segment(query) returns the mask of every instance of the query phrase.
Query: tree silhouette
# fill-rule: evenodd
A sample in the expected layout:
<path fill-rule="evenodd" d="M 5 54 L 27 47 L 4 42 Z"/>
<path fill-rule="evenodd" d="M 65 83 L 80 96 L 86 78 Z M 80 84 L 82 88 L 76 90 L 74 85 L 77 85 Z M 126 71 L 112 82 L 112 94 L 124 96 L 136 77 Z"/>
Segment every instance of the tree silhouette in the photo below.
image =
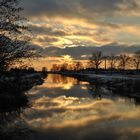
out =
<path fill-rule="evenodd" d="M 138 52 L 135 52 L 133 60 L 134 65 L 137 71 L 138 69 L 139 71 L 140 63 L 140 51 L 136 51 Z"/>
<path fill-rule="evenodd" d="M 111 72 L 112 75 L 112 70 L 114 69 L 116 64 L 118 60 L 118 57 L 113 55 L 112 53 L 110 56 L 108 56 L 109 65 Z"/>
<path fill-rule="evenodd" d="M 119 57 L 120 61 L 120 66 L 124 71 L 126 68 L 126 66 L 127 64 L 130 59 L 130 57 L 129 56 L 125 54 L 121 54 Z"/>
<path fill-rule="evenodd" d="M 91 54 L 93 55 L 89 58 L 90 64 L 90 65 L 96 69 L 96 74 L 97 72 L 99 68 L 99 67 L 103 61 L 103 58 L 102 53 L 100 50 L 99 52 L 95 52 Z"/>
<path fill-rule="evenodd" d="M 29 46 L 30 37 L 31 35 L 27 25 L 27 21 L 26 19 L 21 17 L 20 15 L 20 11 L 24 10 L 22 8 L 18 6 L 18 0 L 0 0 L 0 71 L 6 70 L 12 65 L 20 62 L 20 63 L 25 61 L 25 59 L 29 59 L 40 55 L 38 55 L 38 50 L 33 47 L 30 44 Z"/>
<path fill-rule="evenodd" d="M 83 68 L 83 64 L 80 62 L 76 62 L 75 65 L 75 70 L 77 71 L 82 69 Z"/>
<path fill-rule="evenodd" d="M 104 58 L 103 56 L 105 64 L 104 68 L 106 71 L 107 67 L 107 64 L 108 56 L 104 56 Z"/>

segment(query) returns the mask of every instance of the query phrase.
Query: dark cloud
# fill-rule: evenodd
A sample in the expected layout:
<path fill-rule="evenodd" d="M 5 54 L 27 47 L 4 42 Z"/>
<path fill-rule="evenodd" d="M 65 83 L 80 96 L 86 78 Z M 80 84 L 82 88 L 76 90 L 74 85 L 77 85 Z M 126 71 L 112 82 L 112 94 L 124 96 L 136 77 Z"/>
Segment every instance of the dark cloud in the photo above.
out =
<path fill-rule="evenodd" d="M 116 54 L 123 52 L 129 53 L 138 50 L 139 46 L 133 46 L 129 47 L 117 45 L 112 45 L 99 47 L 90 47 L 93 45 L 106 44 L 112 42 L 131 44 L 139 44 L 139 36 L 137 32 L 133 27 L 135 27 L 133 23 L 131 23 L 132 27 L 126 28 L 126 31 L 124 31 L 126 26 L 123 26 L 129 24 L 124 21 L 132 22 L 132 18 L 127 18 L 126 15 L 132 17 L 136 17 L 131 15 L 131 12 L 135 12 L 140 9 L 138 0 L 22 0 L 22 5 L 25 9 L 25 15 L 31 17 L 38 19 L 32 21 L 33 18 L 30 18 L 32 24 L 31 28 L 37 37 L 38 44 L 42 44 L 42 48 L 43 47 L 47 46 L 51 48 L 44 49 L 46 56 L 59 56 L 63 55 L 68 54 L 79 60 L 82 55 L 89 55 L 92 51 L 101 50 L 106 54 L 109 54 L 113 52 Z M 59 18 L 63 17 L 62 20 L 68 19 L 72 22 L 72 19 L 77 19 L 75 28 L 71 28 L 70 30 L 66 30 L 66 25 L 60 22 L 55 23 L 54 17 L 59 17 Z M 87 29 L 82 29 L 82 23 L 77 24 L 79 19 L 84 19 L 84 23 L 87 22 L 93 23 L 97 26 L 93 32 L 92 32 L 91 26 L 86 25 Z M 40 38 L 38 39 L 38 35 L 46 36 L 48 37 Z M 52 47 L 57 41 L 61 41 L 56 45 L 58 46 Z M 67 45 L 75 45 L 80 47 L 70 47 Z M 62 49 L 56 47 L 65 47 L 68 46 L 68 48 Z M 82 38 L 75 38 L 80 36 L 85 36 Z M 38 18 L 43 17 L 41 21 Z M 134 22 L 137 20 L 134 18 Z M 109 26 L 111 28 L 105 28 Z M 71 36 L 77 36 L 74 38 Z M 88 38 L 83 38 L 86 36 Z M 72 25 L 73 23 L 69 23 Z M 43 44 L 46 42 L 47 44 Z M 80 46 L 85 45 L 82 47 Z M 36 26 L 39 25 L 41 26 Z"/>
<path fill-rule="evenodd" d="M 129 12 L 129 17 L 131 14 L 131 12 L 136 12 L 137 10 L 137 14 L 140 7 L 137 1 L 135 0 L 58 0 L 29 0 L 22 0 L 22 5 L 25 9 L 25 16 L 34 17 L 34 18 L 38 18 L 38 24 L 43 21 L 39 21 L 39 18 L 43 16 L 53 21 L 54 16 L 55 17 L 59 17 L 68 18 L 69 20 L 74 19 L 82 19 L 87 22 L 92 23 L 94 23 L 98 25 L 102 28 L 109 27 L 112 29 L 117 29 L 121 28 L 121 23 L 125 21 L 124 19 Z M 44 27 L 46 28 L 40 27 L 34 27 L 36 26 L 32 27 L 33 31 L 45 33 L 53 35 L 62 36 L 69 34 L 64 31 L 65 30 L 54 31 L 54 29 L 49 27 Z M 114 18 L 118 21 L 115 21 L 112 19 L 114 16 L 118 18 Z M 136 21 L 138 18 L 134 20 Z"/>
<path fill-rule="evenodd" d="M 65 36 L 69 34 L 67 33 L 63 30 L 62 29 L 60 30 L 56 29 L 58 30 L 54 30 L 52 33 L 52 35 L 59 36 Z"/>
<path fill-rule="evenodd" d="M 72 126 L 61 128 L 54 128 L 54 127 L 43 130 L 36 130 L 38 131 L 38 135 L 37 136 L 39 140 L 45 140 L 43 139 L 54 140 L 58 140 L 59 137 L 62 140 L 72 140 L 70 139 L 77 140 L 104 140 L 102 139 L 111 140 L 120 140 L 124 138 L 126 138 L 128 140 L 134 139 L 137 140 L 139 139 L 139 135 L 137 131 L 137 133 L 135 133 L 132 131 L 125 129 L 127 128 L 121 129 L 120 127 L 116 127 L 116 128 L 109 125 L 108 127 L 102 126 L 103 124 L 103 122 L 98 124 L 99 123 L 92 122 L 88 122 L 90 123 L 85 126 L 74 127 L 70 127 Z M 33 140 L 36 138 L 34 137 L 33 136 L 31 140 Z M 121 121 L 120 123 L 122 123 Z"/>
<path fill-rule="evenodd" d="M 111 12 L 116 12 L 114 13 L 121 11 L 119 10 L 123 11 L 134 10 L 138 9 L 139 6 L 138 5 L 135 0 L 97 0 L 99 1 L 95 0 L 81 0 L 81 1 L 83 8 L 83 9 L 87 9 L 88 13 L 89 11 L 94 12 L 98 14 L 109 14 L 109 15 L 113 13 Z M 125 8 L 121 7 L 122 6 L 123 6 L 124 4 Z"/>
<path fill-rule="evenodd" d="M 25 8 L 25 9 L 29 16 L 30 15 L 34 16 L 37 15 L 55 16 L 74 17 L 85 18 L 89 18 L 89 19 L 93 17 L 93 15 L 97 15 L 99 16 L 108 14 L 110 15 L 117 12 L 123 11 L 130 12 L 131 10 L 134 11 L 139 9 L 139 6 L 135 0 L 58 0 L 60 1 L 56 0 L 22 0 L 22 4 Z M 122 6 L 123 5 L 125 6 Z"/>
<path fill-rule="evenodd" d="M 43 26 L 30 25 L 30 28 L 33 32 L 34 33 L 38 35 L 40 34 L 44 34 L 54 36 L 65 36 L 69 34 L 67 33 L 62 29 L 54 29 L 53 27 L 49 26 L 47 27 L 46 25 L 45 27 Z"/>
<path fill-rule="evenodd" d="M 49 43 L 54 42 L 60 41 L 58 40 L 60 39 L 53 37 L 45 36 L 42 38 L 38 38 L 37 41 L 42 43 L 45 42 Z"/>
<path fill-rule="evenodd" d="M 82 57 L 84 58 L 80 57 L 84 55 L 87 56 L 91 55 L 92 52 L 98 51 L 102 51 L 104 54 L 105 55 L 109 55 L 113 54 L 116 55 L 122 53 L 133 53 L 139 50 L 140 48 L 140 46 L 131 46 L 119 45 L 111 44 L 113 45 L 108 45 L 99 47 L 85 46 L 71 47 L 67 47 L 62 49 L 62 48 L 55 47 L 51 47 L 44 49 L 43 50 L 43 54 L 46 56 L 53 56 L 51 57 L 66 55 L 71 55 L 73 58 L 78 59 L 86 59 L 86 57 Z"/>

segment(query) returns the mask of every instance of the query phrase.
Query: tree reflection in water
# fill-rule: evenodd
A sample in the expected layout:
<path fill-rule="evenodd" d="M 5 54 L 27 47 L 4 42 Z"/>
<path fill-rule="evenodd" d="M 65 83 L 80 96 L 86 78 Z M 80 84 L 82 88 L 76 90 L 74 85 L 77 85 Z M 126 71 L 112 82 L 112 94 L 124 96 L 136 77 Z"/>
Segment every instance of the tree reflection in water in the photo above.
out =
<path fill-rule="evenodd" d="M 78 82 L 78 80 L 74 78 L 64 76 L 60 75 L 51 75 L 52 81 L 54 83 L 60 83 L 67 84 L 72 83 L 72 85 L 79 83 Z"/>
<path fill-rule="evenodd" d="M 26 92 L 32 88 L 34 86 L 38 84 L 42 84 L 43 82 L 42 76 L 40 75 L 37 76 L 31 76 L 30 78 L 24 77 L 20 77 L 18 76 L 13 78 L 9 78 L 5 80 L 1 80 L 0 83 L 0 140 L 8 140 L 6 139 L 13 140 L 20 140 L 25 139 L 30 135 L 32 131 L 28 128 L 28 126 L 22 118 L 22 113 L 24 113 L 24 109 L 30 107 L 30 103 L 27 96 Z"/>
<path fill-rule="evenodd" d="M 101 82 L 97 80 L 93 83 L 89 83 L 89 85 L 87 85 L 87 87 L 89 94 L 93 96 L 93 98 L 101 99 L 104 98 L 109 98 L 113 99 L 114 97 L 114 99 L 119 97 L 123 98 L 131 102 L 135 102 L 136 105 L 139 105 L 140 103 L 140 91 L 139 84 L 140 86 L 140 81 L 121 81 L 108 83 L 102 84 L 104 83 L 99 83 Z"/>

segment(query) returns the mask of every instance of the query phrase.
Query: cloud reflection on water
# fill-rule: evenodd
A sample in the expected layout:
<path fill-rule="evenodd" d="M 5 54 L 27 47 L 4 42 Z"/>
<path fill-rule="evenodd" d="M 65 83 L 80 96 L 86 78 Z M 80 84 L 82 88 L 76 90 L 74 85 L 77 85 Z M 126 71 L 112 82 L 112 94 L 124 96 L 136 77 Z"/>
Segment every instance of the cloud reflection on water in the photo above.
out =
<path fill-rule="evenodd" d="M 87 96 L 83 97 L 75 96 L 69 96 L 64 94 L 66 91 L 62 94 L 58 94 L 57 92 L 63 92 L 63 86 L 59 87 L 60 89 L 56 91 L 56 87 L 52 88 L 44 93 L 39 90 L 46 87 L 44 86 L 51 83 L 48 80 L 44 85 L 38 88 L 39 92 L 33 93 L 32 90 L 30 95 L 33 101 L 33 107 L 32 105 L 33 110 L 27 112 L 27 117 L 24 118 L 30 126 L 38 132 L 38 138 L 36 138 L 40 140 L 49 139 L 53 140 L 63 139 L 67 140 L 71 139 L 78 140 L 94 140 L 92 139 L 99 140 L 106 139 L 110 140 L 114 139 L 115 140 L 139 140 L 140 136 L 140 107 L 128 102 L 124 99 L 120 98 L 114 100 L 110 99 L 105 99 L 105 98 L 101 100 L 93 99 Z M 50 92 L 50 91 L 56 94 L 55 98 L 50 96 Z M 74 92 L 74 94 L 78 93 L 83 90 L 80 87 L 79 90 Z M 72 83 L 73 87 L 68 91 L 71 91 L 74 86 L 77 86 L 76 83 Z M 65 82 L 61 81 L 62 86 Z M 36 98 L 32 98 L 33 97 L 37 96 Z"/>

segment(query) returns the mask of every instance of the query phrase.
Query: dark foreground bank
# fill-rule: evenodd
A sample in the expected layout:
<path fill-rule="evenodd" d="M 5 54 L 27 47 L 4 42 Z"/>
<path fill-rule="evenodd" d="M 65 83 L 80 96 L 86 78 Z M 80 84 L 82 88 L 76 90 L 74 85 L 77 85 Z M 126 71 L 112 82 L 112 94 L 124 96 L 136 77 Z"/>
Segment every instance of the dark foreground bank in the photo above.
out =
<path fill-rule="evenodd" d="M 21 114 L 25 108 L 30 108 L 31 106 L 31 104 L 29 100 L 28 99 L 27 91 L 34 87 L 34 86 L 43 84 L 44 80 L 44 78 L 48 75 L 43 74 L 40 72 L 31 71 L 25 70 L 13 70 L 15 71 L 8 72 L 4 72 L 0 74 L 0 140 L 5 140 L 9 139 L 10 140 L 14 140 L 25 139 L 31 131 L 28 127 L 26 123 L 22 119 Z M 17 124 L 17 119 L 18 121 L 20 118 L 20 120 Z"/>

